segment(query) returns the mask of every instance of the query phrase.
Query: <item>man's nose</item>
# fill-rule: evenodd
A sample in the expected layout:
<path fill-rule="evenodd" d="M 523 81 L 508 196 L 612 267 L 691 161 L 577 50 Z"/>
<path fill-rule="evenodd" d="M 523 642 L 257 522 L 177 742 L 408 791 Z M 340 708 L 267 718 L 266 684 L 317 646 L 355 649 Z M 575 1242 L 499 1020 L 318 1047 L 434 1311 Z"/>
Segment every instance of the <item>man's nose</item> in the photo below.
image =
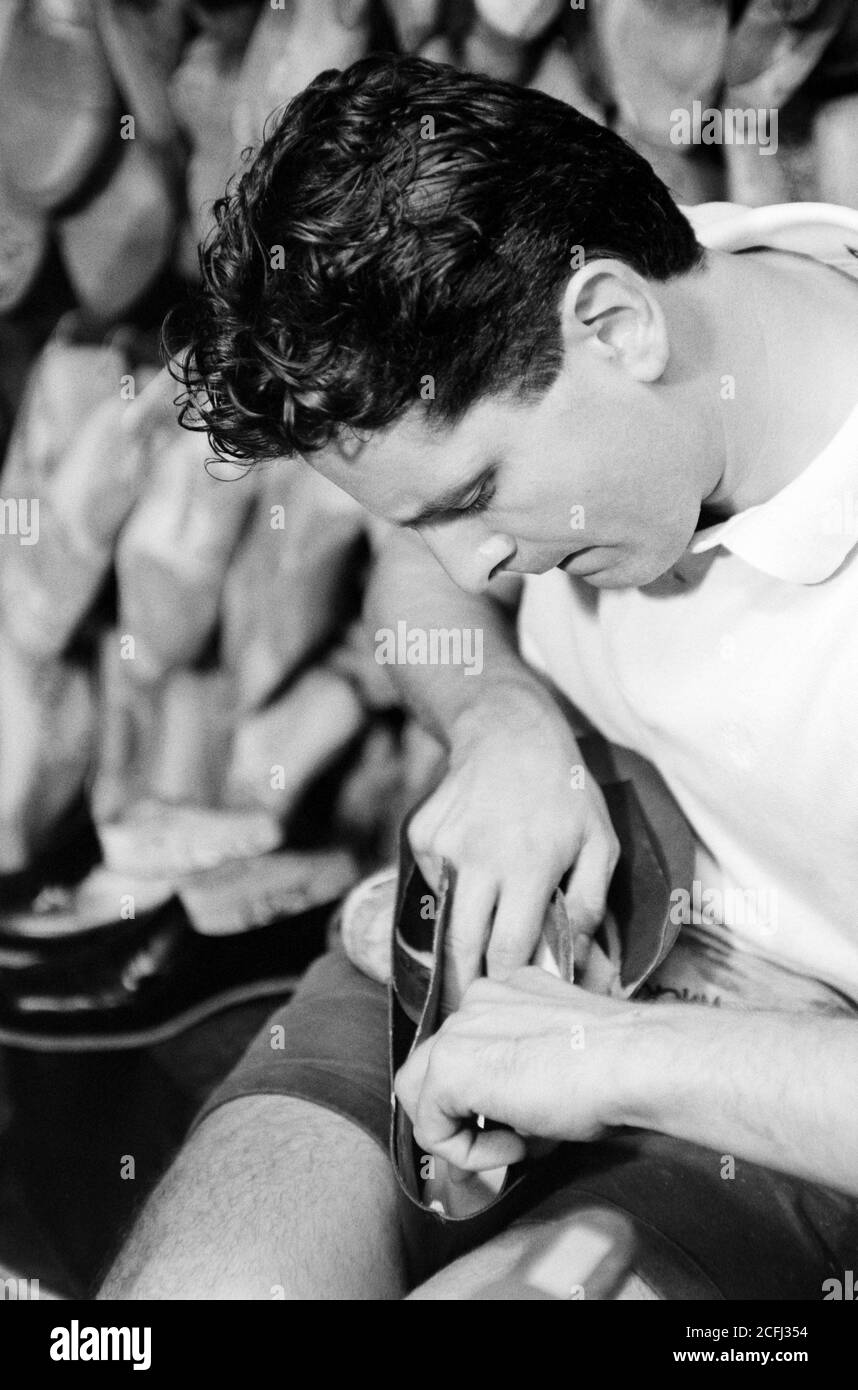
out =
<path fill-rule="evenodd" d="M 483 590 L 499 567 L 503 567 L 515 553 L 515 542 L 511 537 L 495 533 L 486 534 L 485 530 L 475 527 L 471 529 L 457 523 L 444 526 L 422 528 L 423 539 L 451 579 L 463 590 L 475 593 Z"/>

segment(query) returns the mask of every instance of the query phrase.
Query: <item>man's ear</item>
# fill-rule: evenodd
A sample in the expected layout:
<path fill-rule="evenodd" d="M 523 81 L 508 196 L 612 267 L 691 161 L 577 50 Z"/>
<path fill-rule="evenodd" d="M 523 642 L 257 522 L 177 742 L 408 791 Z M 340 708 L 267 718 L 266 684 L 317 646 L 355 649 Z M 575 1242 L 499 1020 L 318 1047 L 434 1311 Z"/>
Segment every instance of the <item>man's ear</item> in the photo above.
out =
<path fill-rule="evenodd" d="M 654 382 L 662 376 L 668 361 L 670 351 L 665 317 L 653 286 L 633 269 L 619 260 L 603 258 L 587 264 L 572 274 L 564 295 L 561 311 L 561 327 L 565 348 L 583 347 L 619 364 L 634 379 L 643 382 Z"/>

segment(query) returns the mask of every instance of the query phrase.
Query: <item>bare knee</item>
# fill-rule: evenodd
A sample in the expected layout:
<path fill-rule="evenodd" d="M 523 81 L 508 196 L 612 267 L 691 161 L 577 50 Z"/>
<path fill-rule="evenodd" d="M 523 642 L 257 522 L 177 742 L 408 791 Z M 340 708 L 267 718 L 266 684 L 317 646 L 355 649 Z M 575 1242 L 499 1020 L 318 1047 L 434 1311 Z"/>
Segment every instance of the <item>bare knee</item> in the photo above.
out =
<path fill-rule="evenodd" d="M 389 1163 L 379 1146 L 357 1126 L 335 1113 L 294 1097 L 250 1096 L 228 1103 L 211 1114 L 195 1131 L 147 1205 L 99 1296 L 108 1299 L 278 1299 L 399 1298 L 404 1288 L 403 1263 L 396 1218 L 395 1191 Z"/>

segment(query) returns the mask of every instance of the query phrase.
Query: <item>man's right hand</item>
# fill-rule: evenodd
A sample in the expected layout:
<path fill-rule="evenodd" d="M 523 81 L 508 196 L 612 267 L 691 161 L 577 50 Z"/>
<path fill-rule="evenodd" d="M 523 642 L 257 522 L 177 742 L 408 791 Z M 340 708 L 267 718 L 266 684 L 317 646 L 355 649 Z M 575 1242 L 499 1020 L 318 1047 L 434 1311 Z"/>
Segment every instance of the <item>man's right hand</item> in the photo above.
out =
<path fill-rule="evenodd" d="M 468 985 L 483 973 L 483 960 L 489 977 L 503 979 L 531 960 L 540 936 L 546 909 L 561 879 L 572 869 L 564 896 L 575 935 L 575 964 L 584 965 L 591 937 L 603 918 L 607 893 L 619 855 L 619 845 L 600 789 L 584 765 L 567 721 L 546 691 L 514 687 L 493 692 L 491 699 L 462 714 L 452 732 L 448 770 L 443 782 L 412 819 L 409 835 L 413 853 L 427 882 L 437 893 L 442 859 L 455 869 L 455 892 L 445 965 L 445 1006 L 454 1010 Z"/>

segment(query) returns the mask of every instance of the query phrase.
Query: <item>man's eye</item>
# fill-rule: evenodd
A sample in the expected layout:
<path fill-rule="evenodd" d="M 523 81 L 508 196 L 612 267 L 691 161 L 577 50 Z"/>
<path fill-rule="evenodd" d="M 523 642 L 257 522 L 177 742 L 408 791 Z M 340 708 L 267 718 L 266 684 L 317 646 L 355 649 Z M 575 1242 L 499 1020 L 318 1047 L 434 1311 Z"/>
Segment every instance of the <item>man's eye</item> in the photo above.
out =
<path fill-rule="evenodd" d="M 487 482 L 482 488 L 475 498 L 460 511 L 459 515 L 464 516 L 471 516 L 482 512 L 486 510 L 495 494 L 495 487 L 491 484 Z"/>

